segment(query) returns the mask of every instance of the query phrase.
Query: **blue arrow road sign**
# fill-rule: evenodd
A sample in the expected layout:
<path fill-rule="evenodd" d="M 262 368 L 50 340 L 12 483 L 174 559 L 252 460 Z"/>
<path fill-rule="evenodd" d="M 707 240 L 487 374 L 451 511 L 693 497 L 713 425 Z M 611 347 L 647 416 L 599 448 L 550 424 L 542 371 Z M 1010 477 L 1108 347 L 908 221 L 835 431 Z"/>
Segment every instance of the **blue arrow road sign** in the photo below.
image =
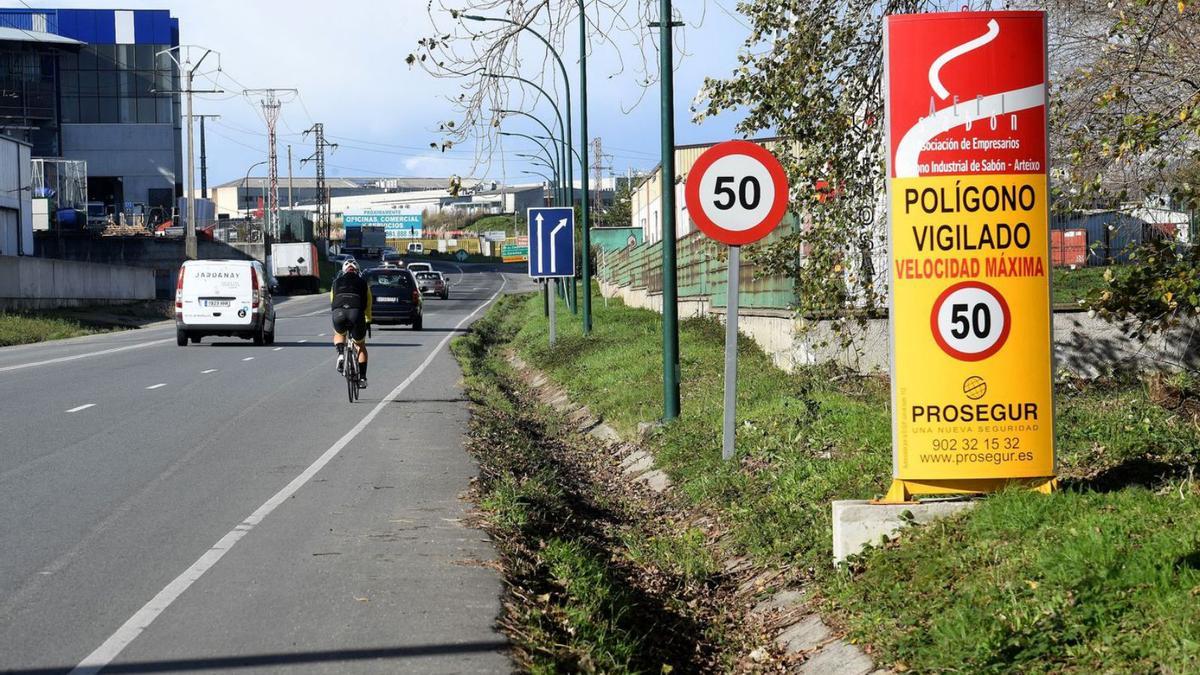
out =
<path fill-rule="evenodd" d="M 527 210 L 527 221 L 529 230 L 529 276 L 536 278 L 569 277 L 575 276 L 574 209 L 567 207 L 534 207 Z"/>

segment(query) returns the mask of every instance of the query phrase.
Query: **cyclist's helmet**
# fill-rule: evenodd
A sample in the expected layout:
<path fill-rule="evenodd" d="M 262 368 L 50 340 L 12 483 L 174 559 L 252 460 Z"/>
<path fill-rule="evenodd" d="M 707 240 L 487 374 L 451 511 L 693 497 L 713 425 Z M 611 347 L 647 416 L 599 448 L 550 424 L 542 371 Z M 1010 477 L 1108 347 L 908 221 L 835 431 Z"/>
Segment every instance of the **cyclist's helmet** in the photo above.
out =
<path fill-rule="evenodd" d="M 342 274 L 353 273 L 359 273 L 360 269 L 359 265 L 356 260 L 352 259 L 348 259 L 343 263 L 342 270 Z"/>

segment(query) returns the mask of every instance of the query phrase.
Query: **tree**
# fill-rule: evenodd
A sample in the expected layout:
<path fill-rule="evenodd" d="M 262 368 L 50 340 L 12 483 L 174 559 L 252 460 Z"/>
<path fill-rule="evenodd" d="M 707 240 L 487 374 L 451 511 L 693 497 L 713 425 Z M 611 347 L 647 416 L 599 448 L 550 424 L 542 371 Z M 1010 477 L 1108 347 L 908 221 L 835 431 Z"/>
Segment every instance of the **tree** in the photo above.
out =
<path fill-rule="evenodd" d="M 697 121 L 730 109 L 745 109 L 746 115 L 736 128 L 747 137 L 771 131 L 785 141 L 776 153 L 789 175 L 792 212 L 799 215 L 799 226 L 771 243 L 753 248 L 747 256 L 765 272 L 792 276 L 802 308 L 829 315 L 842 324 L 852 315 L 881 305 L 887 289 L 874 275 L 872 260 L 887 241 L 883 226 L 884 166 L 882 80 L 882 24 L 886 14 L 932 11 L 963 3 L 926 0 L 742 0 L 737 9 L 749 19 L 751 30 L 736 68 L 728 79 L 707 78 L 694 107 Z"/>
<path fill-rule="evenodd" d="M 830 314 L 841 322 L 861 309 L 879 306 L 887 288 L 872 276 L 871 253 L 886 241 L 883 226 L 884 161 L 882 84 L 882 18 L 889 14 L 961 9 L 961 0 L 743 0 L 737 6 L 752 26 L 736 68 L 727 79 L 707 79 L 694 108 L 698 120 L 733 108 L 747 111 L 737 130 L 749 136 L 771 131 L 786 141 L 780 159 L 790 175 L 792 211 L 799 215 L 799 226 L 782 238 L 749 253 L 766 272 L 792 276 L 802 308 Z M 1200 11 L 1193 2 L 1165 2 L 1161 0 L 1018 0 L 1006 4 L 1015 9 L 1046 9 L 1049 23 L 1051 164 L 1057 211 L 1090 206 L 1119 206 L 1123 201 L 1164 195 L 1183 205 L 1200 204 Z M 1143 307 L 1121 293 L 1141 294 L 1154 290 L 1129 284 L 1113 287 L 1108 302 L 1125 302 L 1125 312 L 1108 311 L 1109 316 L 1162 317 L 1161 308 Z M 1197 294 L 1172 292 L 1171 302 L 1184 302 Z M 1162 272 L 1165 258 L 1159 255 L 1149 272 Z M 995 3 L 972 2 L 968 9 L 988 9 Z M 1186 267 L 1191 257 L 1183 255 L 1175 262 Z M 1149 281 L 1150 273 L 1130 277 Z"/>
<path fill-rule="evenodd" d="M 616 187 L 613 204 L 609 207 L 599 211 L 597 221 L 600 226 L 609 227 L 626 227 L 630 226 L 632 215 L 632 181 L 624 180 L 619 180 Z"/>

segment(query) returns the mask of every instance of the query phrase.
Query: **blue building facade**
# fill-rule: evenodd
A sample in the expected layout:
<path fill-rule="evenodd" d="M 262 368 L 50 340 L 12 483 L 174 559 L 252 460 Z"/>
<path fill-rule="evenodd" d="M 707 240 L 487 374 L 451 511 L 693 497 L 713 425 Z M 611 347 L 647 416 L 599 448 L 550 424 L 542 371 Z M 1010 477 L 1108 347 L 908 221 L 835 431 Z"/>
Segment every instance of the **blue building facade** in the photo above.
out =
<path fill-rule="evenodd" d="M 0 131 L 32 143 L 35 156 L 88 161 L 88 201 L 104 203 L 106 211 L 115 215 L 133 207 L 169 215 L 177 194 L 182 194 L 181 108 L 179 95 L 168 93 L 180 90 L 179 71 L 169 55 L 161 52 L 179 45 L 179 23 L 168 10 L 0 9 L 0 89 L 25 93 L 24 100 L 9 99 L 0 103 Z"/>

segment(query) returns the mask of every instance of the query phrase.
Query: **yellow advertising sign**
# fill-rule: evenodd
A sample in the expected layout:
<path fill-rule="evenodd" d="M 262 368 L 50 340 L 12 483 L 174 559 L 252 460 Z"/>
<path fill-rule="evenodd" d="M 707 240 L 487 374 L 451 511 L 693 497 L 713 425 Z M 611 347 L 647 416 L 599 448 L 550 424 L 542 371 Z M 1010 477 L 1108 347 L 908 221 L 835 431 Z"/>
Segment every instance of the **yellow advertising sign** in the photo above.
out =
<path fill-rule="evenodd" d="M 894 15 L 885 19 L 885 94 L 888 161 L 894 482 L 884 501 L 903 502 L 915 494 L 987 492 L 1012 481 L 1053 488 L 1054 458 L 1047 166 L 1045 13 L 1001 11 Z"/>
<path fill-rule="evenodd" d="M 892 285 L 895 478 L 920 484 L 908 492 L 976 491 L 986 486 L 961 482 L 967 480 L 1053 477 L 1054 473 L 1050 311 L 1046 178 L 1041 175 L 983 175 L 901 178 L 892 180 Z"/>

